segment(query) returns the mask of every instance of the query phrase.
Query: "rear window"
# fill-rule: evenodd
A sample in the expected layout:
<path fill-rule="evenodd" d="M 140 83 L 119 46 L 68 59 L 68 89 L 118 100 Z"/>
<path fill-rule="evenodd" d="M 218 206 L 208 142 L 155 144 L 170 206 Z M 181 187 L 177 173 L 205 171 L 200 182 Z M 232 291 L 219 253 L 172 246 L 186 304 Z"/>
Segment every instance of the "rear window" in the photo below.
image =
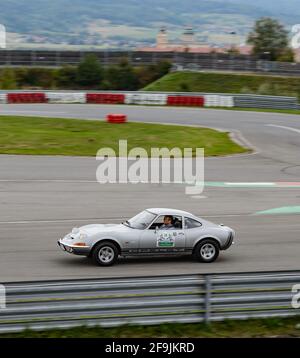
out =
<path fill-rule="evenodd" d="M 195 228 L 203 226 L 202 225 L 199 221 L 189 218 L 185 218 L 185 227 L 186 229 L 190 229 Z"/>

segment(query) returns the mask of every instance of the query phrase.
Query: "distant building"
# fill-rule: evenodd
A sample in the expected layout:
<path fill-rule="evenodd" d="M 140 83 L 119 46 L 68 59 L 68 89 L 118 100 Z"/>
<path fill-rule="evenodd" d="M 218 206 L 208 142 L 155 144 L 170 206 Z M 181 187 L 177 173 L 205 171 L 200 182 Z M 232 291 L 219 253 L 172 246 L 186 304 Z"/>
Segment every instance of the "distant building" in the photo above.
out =
<path fill-rule="evenodd" d="M 201 43 L 197 41 L 193 27 L 187 26 L 178 41 L 173 41 L 169 40 L 167 31 L 165 27 L 162 27 L 159 31 L 157 35 L 156 42 L 155 46 L 147 47 L 142 47 L 137 49 L 138 51 L 161 52 L 180 52 L 203 53 L 209 53 L 213 52 L 218 53 L 226 53 L 231 48 L 227 47 L 221 47 L 211 46 L 207 44 Z M 235 49 L 242 54 L 246 54 L 246 55 L 251 53 L 251 46 L 239 46 Z"/>
<path fill-rule="evenodd" d="M 182 35 L 181 40 L 183 45 L 188 46 L 193 46 L 197 45 L 197 44 L 194 31 L 192 27 L 186 27 Z"/>
<path fill-rule="evenodd" d="M 238 45 L 240 46 L 232 45 L 228 45 L 223 47 L 211 46 L 212 45 L 197 42 L 194 30 L 191 26 L 187 26 L 181 36 L 179 40 L 171 41 L 168 37 L 168 33 L 165 27 L 162 27 L 158 32 L 155 46 L 138 48 L 137 51 L 154 52 L 181 52 L 200 53 L 204 54 L 209 53 L 227 53 L 234 49 L 238 53 L 242 55 L 250 55 L 252 51 L 252 46 L 246 45 Z M 300 63 L 300 48 L 294 50 L 295 57 L 294 61 Z M 232 34 L 236 34 L 233 31 Z"/>
<path fill-rule="evenodd" d="M 165 27 L 161 28 L 157 36 L 157 47 L 164 47 L 168 46 L 168 37 L 166 29 L 164 28 Z"/>

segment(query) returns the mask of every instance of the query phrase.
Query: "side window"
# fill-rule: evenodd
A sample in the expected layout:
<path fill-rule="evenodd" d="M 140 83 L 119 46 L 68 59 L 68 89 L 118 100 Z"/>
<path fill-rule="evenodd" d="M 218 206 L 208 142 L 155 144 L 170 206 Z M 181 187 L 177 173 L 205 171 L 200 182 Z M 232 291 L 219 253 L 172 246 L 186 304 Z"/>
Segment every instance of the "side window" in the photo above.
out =
<path fill-rule="evenodd" d="M 182 229 L 183 225 L 182 224 L 182 217 L 180 216 L 174 216 L 173 219 L 173 224 L 176 230 L 177 229 Z"/>
<path fill-rule="evenodd" d="M 149 230 L 154 230 L 158 227 L 159 229 L 163 224 L 164 216 L 159 216 L 151 225 L 149 228 Z"/>
<path fill-rule="evenodd" d="M 153 222 L 149 228 L 149 230 L 155 230 L 156 228 L 160 229 L 160 228 L 164 229 L 165 216 L 171 217 L 171 222 L 170 229 L 176 230 L 181 229 L 182 229 L 182 217 L 180 216 L 165 215 L 161 215 Z"/>
<path fill-rule="evenodd" d="M 185 229 L 190 229 L 200 227 L 202 226 L 202 224 L 196 220 L 189 218 L 185 218 Z"/>

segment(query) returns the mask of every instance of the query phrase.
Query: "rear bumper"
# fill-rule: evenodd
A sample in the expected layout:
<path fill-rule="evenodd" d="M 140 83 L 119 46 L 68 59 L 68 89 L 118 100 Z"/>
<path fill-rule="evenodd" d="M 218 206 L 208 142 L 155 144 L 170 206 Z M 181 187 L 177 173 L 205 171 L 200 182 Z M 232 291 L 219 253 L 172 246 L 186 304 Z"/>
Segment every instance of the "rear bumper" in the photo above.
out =
<path fill-rule="evenodd" d="M 58 240 L 57 243 L 61 250 L 68 253 L 76 255 L 79 255 L 88 256 L 90 252 L 90 247 L 86 246 L 87 247 L 82 247 L 74 245 L 68 245 L 62 242 L 62 240 Z"/>

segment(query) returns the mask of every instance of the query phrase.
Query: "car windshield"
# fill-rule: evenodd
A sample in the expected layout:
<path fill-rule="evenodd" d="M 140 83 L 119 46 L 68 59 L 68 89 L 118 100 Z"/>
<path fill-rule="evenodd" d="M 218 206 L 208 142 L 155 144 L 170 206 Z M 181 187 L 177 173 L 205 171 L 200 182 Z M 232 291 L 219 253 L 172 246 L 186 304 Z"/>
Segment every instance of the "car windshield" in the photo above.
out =
<path fill-rule="evenodd" d="M 146 229 L 154 219 L 156 216 L 156 215 L 147 211 L 143 211 L 132 218 L 130 220 L 126 221 L 126 224 L 132 228 L 137 229 Z"/>

